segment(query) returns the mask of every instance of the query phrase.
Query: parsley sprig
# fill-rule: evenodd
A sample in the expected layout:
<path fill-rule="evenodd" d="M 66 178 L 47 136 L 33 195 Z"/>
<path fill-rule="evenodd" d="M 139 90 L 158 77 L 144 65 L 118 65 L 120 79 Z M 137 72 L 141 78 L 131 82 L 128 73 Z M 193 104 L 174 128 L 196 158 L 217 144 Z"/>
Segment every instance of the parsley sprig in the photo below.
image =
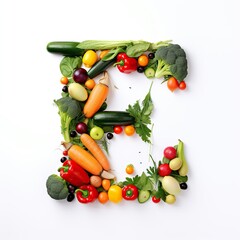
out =
<path fill-rule="evenodd" d="M 129 105 L 127 110 L 126 108 L 126 111 L 130 113 L 129 114 L 135 118 L 135 122 L 134 127 L 135 125 L 136 132 L 141 138 L 144 142 L 146 142 L 151 143 L 150 139 L 151 133 L 151 129 L 147 126 L 151 124 L 151 114 L 153 110 L 154 105 L 153 104 L 151 96 L 151 90 L 153 82 L 152 81 L 150 88 L 141 105 L 140 104 L 139 100 L 133 105 Z"/>

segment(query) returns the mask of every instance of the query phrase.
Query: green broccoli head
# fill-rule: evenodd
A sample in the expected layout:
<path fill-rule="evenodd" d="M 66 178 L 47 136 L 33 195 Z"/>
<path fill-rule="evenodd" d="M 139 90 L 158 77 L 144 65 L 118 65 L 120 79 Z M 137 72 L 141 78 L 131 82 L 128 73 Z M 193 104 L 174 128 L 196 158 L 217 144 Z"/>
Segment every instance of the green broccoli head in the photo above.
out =
<path fill-rule="evenodd" d="M 187 70 L 187 63 L 186 54 L 184 50 L 177 44 L 170 44 L 167 46 L 163 46 L 158 48 L 156 52 L 155 57 L 158 62 L 158 63 L 155 75 L 156 78 L 159 78 L 163 76 L 172 76 L 176 78 L 176 79 L 180 81 L 184 80 L 188 73 Z"/>
<path fill-rule="evenodd" d="M 66 142 L 70 142 L 70 131 L 69 127 L 72 120 L 80 116 L 81 116 L 82 113 L 80 103 L 76 100 L 75 100 L 70 97 L 63 97 L 59 99 L 54 101 L 58 107 L 59 111 L 58 113 L 59 113 L 61 120 L 61 131 L 64 137 L 64 139 Z"/>
<path fill-rule="evenodd" d="M 68 195 L 68 188 L 65 180 L 63 179 L 59 176 L 55 174 L 53 174 L 49 176 L 46 182 L 47 191 L 50 197 L 56 200 L 59 200 L 66 199 Z"/>

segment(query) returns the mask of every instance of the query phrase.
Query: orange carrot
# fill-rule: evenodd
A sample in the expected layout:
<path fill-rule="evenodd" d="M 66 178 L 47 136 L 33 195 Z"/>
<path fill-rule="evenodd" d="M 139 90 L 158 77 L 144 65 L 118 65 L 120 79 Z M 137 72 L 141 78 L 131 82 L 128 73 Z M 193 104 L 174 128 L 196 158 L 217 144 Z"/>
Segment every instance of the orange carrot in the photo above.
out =
<path fill-rule="evenodd" d="M 108 95 L 109 89 L 108 87 L 109 83 L 109 77 L 107 72 L 105 70 L 103 78 L 100 79 L 98 84 L 95 85 L 90 94 L 84 106 L 83 111 L 85 117 L 90 118 L 98 111 L 106 99 Z"/>
<path fill-rule="evenodd" d="M 80 139 L 84 146 L 88 149 L 101 165 L 103 168 L 103 169 L 107 171 L 110 170 L 110 165 L 108 160 L 106 156 L 102 150 L 96 142 L 92 137 L 85 133 L 83 134 L 81 134 Z"/>
<path fill-rule="evenodd" d="M 83 168 L 90 173 L 91 173 L 94 175 L 100 175 L 102 172 L 102 167 L 100 164 L 90 153 L 79 146 L 77 145 L 72 145 L 68 150 L 68 157 L 77 163 Z"/>

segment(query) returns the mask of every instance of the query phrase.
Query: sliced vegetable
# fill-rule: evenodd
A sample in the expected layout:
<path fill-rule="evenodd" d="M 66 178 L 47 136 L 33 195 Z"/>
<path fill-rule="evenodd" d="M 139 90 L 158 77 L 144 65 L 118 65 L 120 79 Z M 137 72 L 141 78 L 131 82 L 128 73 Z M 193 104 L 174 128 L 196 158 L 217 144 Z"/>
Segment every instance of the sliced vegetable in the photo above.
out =
<path fill-rule="evenodd" d="M 110 168 L 110 164 L 106 156 L 100 147 L 92 137 L 85 133 L 83 134 L 81 134 L 80 139 L 83 144 L 91 153 L 97 160 L 100 163 L 104 170 L 108 171 Z"/>
<path fill-rule="evenodd" d="M 100 109 L 102 105 L 105 101 L 108 95 L 109 89 L 108 87 L 109 83 L 109 77 L 107 72 L 105 70 L 104 75 L 100 80 L 98 84 L 94 87 L 89 96 L 89 97 L 86 102 L 83 109 L 83 114 L 84 112 L 85 117 L 90 118 Z"/>
<path fill-rule="evenodd" d="M 148 69 L 147 67 L 144 71 L 145 76 L 150 79 L 153 78 L 154 78 L 155 74 L 155 72 L 154 68 L 150 67 Z"/>
<path fill-rule="evenodd" d="M 149 200 L 149 199 L 151 195 L 150 191 L 146 190 L 140 190 L 139 192 L 138 199 L 139 203 L 144 203 Z"/>

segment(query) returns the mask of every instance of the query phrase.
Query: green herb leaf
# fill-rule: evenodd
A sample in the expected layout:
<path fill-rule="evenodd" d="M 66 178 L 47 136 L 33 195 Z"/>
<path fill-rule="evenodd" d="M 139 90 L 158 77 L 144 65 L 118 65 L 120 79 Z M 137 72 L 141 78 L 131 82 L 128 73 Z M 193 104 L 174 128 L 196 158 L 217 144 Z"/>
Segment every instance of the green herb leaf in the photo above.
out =
<path fill-rule="evenodd" d="M 188 180 L 188 176 L 181 176 L 177 173 L 176 172 L 172 172 L 170 175 L 175 178 L 178 182 L 182 183 L 183 182 L 187 182 Z"/>
<path fill-rule="evenodd" d="M 64 57 L 60 63 L 60 70 L 63 76 L 67 77 L 71 77 L 75 69 L 81 66 L 82 62 L 82 57 Z"/>
<path fill-rule="evenodd" d="M 130 113 L 129 114 L 135 118 L 135 122 L 134 127 L 135 125 L 136 132 L 141 138 L 144 142 L 146 142 L 151 143 L 150 139 L 151 133 L 151 129 L 147 126 L 151 124 L 151 120 L 150 116 L 153 110 L 153 108 L 154 106 L 152 101 L 150 91 L 151 93 L 151 90 L 153 82 L 150 87 L 149 91 L 142 102 L 142 109 L 138 100 L 133 106 L 129 105 L 127 110 L 126 108 L 126 111 Z"/>
<path fill-rule="evenodd" d="M 125 52 L 125 49 L 120 47 L 119 48 L 113 49 L 108 52 L 102 59 L 102 61 L 109 61 L 115 58 L 118 54 L 118 53 Z"/>
<path fill-rule="evenodd" d="M 140 43 L 133 45 L 129 45 L 126 50 L 126 54 L 130 57 L 138 57 L 148 50 L 151 44 L 152 43 L 146 42 L 142 42 L 144 43 Z"/>

